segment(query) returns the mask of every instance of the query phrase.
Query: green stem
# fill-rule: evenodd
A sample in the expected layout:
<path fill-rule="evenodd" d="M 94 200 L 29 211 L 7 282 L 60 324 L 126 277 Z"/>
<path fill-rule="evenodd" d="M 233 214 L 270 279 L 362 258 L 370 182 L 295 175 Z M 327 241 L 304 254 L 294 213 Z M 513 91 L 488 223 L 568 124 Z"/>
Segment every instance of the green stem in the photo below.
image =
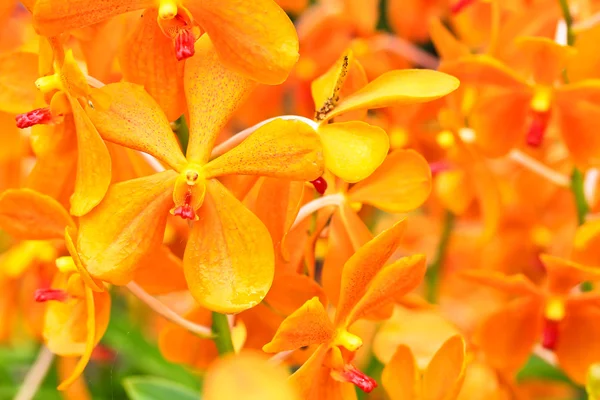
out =
<path fill-rule="evenodd" d="M 445 259 L 452 230 L 454 226 L 455 218 L 454 214 L 450 211 L 446 211 L 440 239 L 433 262 L 429 266 L 426 275 L 426 284 L 427 282 L 426 297 L 430 303 L 436 303 L 438 299 L 440 279 L 441 277 L 441 270 Z"/>
<path fill-rule="evenodd" d="M 575 39 L 574 33 L 572 27 L 573 22 L 573 18 L 570 11 L 568 0 L 559 0 L 560 5 L 567 28 L 567 44 L 570 46 L 574 45 Z"/>
<path fill-rule="evenodd" d="M 219 355 L 223 355 L 234 352 L 234 349 L 231 336 L 231 333 L 227 316 L 223 314 L 215 312 L 212 312 L 212 330 L 215 335 L 213 339 L 217 348 Z"/>
<path fill-rule="evenodd" d="M 589 211 L 589 207 L 586 201 L 584 191 L 584 179 L 583 174 L 578 168 L 574 168 L 571 178 L 571 190 L 573 194 L 575 201 L 577 212 L 578 224 L 581 225 L 585 222 L 586 216 Z"/>
<path fill-rule="evenodd" d="M 574 197 L 577 210 L 578 225 L 582 225 L 585 221 L 586 216 L 589 211 L 589 207 L 586 201 L 584 191 L 584 180 L 583 173 L 578 168 L 574 168 L 571 177 L 571 187 L 570 187 Z M 559 0 L 559 2 L 567 28 L 567 44 L 570 46 L 574 45 L 575 39 L 574 33 L 572 28 L 573 20 L 569 7 L 568 0 Z M 569 83 L 569 81 L 566 70 L 563 73 L 565 83 Z"/>

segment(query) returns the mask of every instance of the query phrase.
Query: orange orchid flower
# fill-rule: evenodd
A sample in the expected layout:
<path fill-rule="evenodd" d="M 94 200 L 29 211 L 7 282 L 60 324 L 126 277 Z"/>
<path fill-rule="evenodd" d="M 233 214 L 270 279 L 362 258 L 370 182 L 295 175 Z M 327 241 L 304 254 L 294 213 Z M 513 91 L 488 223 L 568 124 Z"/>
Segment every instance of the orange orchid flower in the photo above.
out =
<path fill-rule="evenodd" d="M 370 391 L 376 386 L 375 382 L 354 367 L 350 362 L 354 352 L 362 346 L 362 340 L 348 330 L 358 319 L 380 319 L 391 307 L 394 298 L 400 297 L 416 287 L 422 279 L 426 269 L 424 257 L 420 255 L 403 258 L 387 266 L 383 265 L 397 248 L 402 227 L 401 222 L 376 237 L 358 250 L 346 263 L 342 278 L 342 289 L 333 323 L 330 319 L 322 303 L 316 297 L 310 300 L 284 320 L 271 342 L 263 347 L 264 351 L 271 353 L 298 349 L 305 346 L 316 345 L 316 350 L 301 368 L 292 375 L 291 380 L 301 392 L 303 398 L 326 398 L 339 399 L 354 398 L 354 389 L 348 382 L 353 383 L 365 391 Z"/>
<path fill-rule="evenodd" d="M 183 155 L 166 118 L 154 100 L 139 87 L 128 83 L 110 84 L 96 90 L 113 99 L 107 110 L 89 107 L 85 110 L 106 140 L 149 153 L 173 169 L 113 185 L 101 205 L 81 219 L 77 243 L 84 263 L 92 276 L 119 285 L 129 283 L 141 258 L 161 243 L 169 209 L 173 215 L 195 222 L 184 254 L 184 271 L 192 294 L 205 307 L 223 312 L 238 312 L 258 304 L 266 294 L 273 279 L 274 260 L 271 239 L 267 230 L 257 217 L 243 206 L 216 178 L 235 174 L 279 177 L 294 180 L 309 180 L 318 178 L 323 172 L 322 150 L 319 139 L 310 126 L 298 121 L 276 120 L 261 127 L 238 146 L 209 162 L 216 136 L 234 111 L 256 85 L 253 81 L 222 66 L 208 36 L 203 36 L 196 44 L 197 57 L 187 60 L 185 69 L 187 101 L 190 115 L 190 138 L 187 155 Z"/>
<path fill-rule="evenodd" d="M 393 213 L 407 213 L 421 206 L 429 196 L 432 187 L 431 172 L 428 164 L 424 158 L 413 150 L 398 150 L 390 153 L 380 167 L 367 178 L 348 189 L 347 184 L 342 184 L 336 193 L 328 194 L 320 199 L 326 204 L 338 206 L 333 212 L 329 228 L 327 253 L 325 257 L 322 275 L 323 285 L 329 298 L 333 302 L 337 301 L 339 294 L 344 265 L 350 256 L 373 237 L 370 231 L 357 213 L 364 205 L 369 205 L 386 212 Z"/>
<path fill-rule="evenodd" d="M 40 69 L 42 70 L 53 64 L 53 74 L 43 76 L 35 81 L 35 84 L 42 93 L 50 106 L 21 114 L 16 117 L 17 127 L 24 128 L 40 124 L 58 124 L 59 134 L 55 139 L 52 135 L 54 129 L 42 131 L 38 137 L 46 142 L 42 144 L 38 143 L 39 147 L 49 146 L 61 148 L 61 152 L 71 152 L 60 147 L 73 146 L 73 139 L 77 137 L 77 162 L 74 192 L 71 198 L 71 215 L 80 216 L 88 212 L 103 199 L 111 180 L 111 160 L 107 147 L 89 118 L 84 111 L 84 107 L 104 107 L 103 98 L 93 95 L 85 77 L 74 58 L 71 49 L 65 53 L 60 43 L 56 40 L 51 41 L 53 57 L 40 57 Z"/>
<path fill-rule="evenodd" d="M 181 60 L 194 55 L 194 42 L 204 33 L 210 36 L 220 60 L 229 68 L 262 83 L 277 84 L 285 80 L 298 57 L 298 39 L 293 25 L 283 10 L 272 0 L 258 0 L 250 2 L 238 0 L 219 1 L 193 0 L 113 0 L 99 4 L 94 0 L 37 0 L 33 9 L 34 25 L 40 34 L 47 36 L 55 36 L 66 31 L 90 25 L 130 11 L 145 9 L 151 15 L 157 15 L 157 22 L 165 36 L 171 40 L 177 59 Z M 172 52 L 164 54 L 164 48 L 159 46 L 152 54 L 161 56 L 154 59 L 159 62 L 164 62 L 163 56 L 171 57 Z M 151 31 L 146 31 L 146 38 L 151 38 Z M 151 46 L 144 46 L 143 50 L 153 50 Z M 168 71 L 162 65 L 160 71 Z"/>
<path fill-rule="evenodd" d="M 56 259 L 57 272 L 49 288 L 38 289 L 35 293 L 35 301 L 40 302 L 48 302 L 44 318 L 43 337 L 46 344 L 53 353 L 67 357 L 80 356 L 78 363 L 73 369 L 72 374 L 59 385 L 58 389 L 63 390 L 72 384 L 82 373 L 90 358 L 94 348 L 103 335 L 108 325 L 110 309 L 110 297 L 103 284 L 89 276 L 82 265 L 72 239 L 76 232 L 76 224 L 63 207 L 55 200 L 47 196 L 28 189 L 11 189 L 0 195 L 0 227 L 15 237 L 30 240 L 40 240 L 63 239 L 70 255 Z"/>
<path fill-rule="evenodd" d="M 588 367 L 600 357 L 600 348 L 594 345 L 599 329 L 596 322 L 599 314 L 597 293 L 573 293 L 572 289 L 584 281 L 600 279 L 600 271 L 568 260 L 548 255 L 543 253 L 540 258 L 547 271 L 547 278 L 539 288 L 521 274 L 509 276 L 494 271 L 476 270 L 464 271 L 463 276 L 472 281 L 496 288 L 514 296 L 514 299 L 485 319 L 476 333 L 475 340 L 487 357 L 490 364 L 505 372 L 512 373 L 523 364 L 539 340 L 542 347 L 554 351 L 559 365 L 576 382 L 584 382 Z"/>
<path fill-rule="evenodd" d="M 505 64 L 485 55 L 469 56 L 444 64 L 441 69 L 457 77 L 465 84 L 472 84 L 479 88 L 485 89 L 472 112 L 469 121 L 476 134 L 476 143 L 487 154 L 491 156 L 503 155 L 513 148 L 519 146 L 522 140 L 532 147 L 539 147 L 542 143 L 549 124 L 556 120 L 562 134 L 562 139 L 576 162 L 583 165 L 593 164 L 597 162 L 598 142 L 595 138 L 594 117 L 597 113 L 596 106 L 600 86 L 597 80 L 588 80 L 562 85 L 557 84 L 562 71 L 573 54 L 573 48 L 566 46 L 562 46 L 548 39 L 537 37 L 525 37 L 517 40 L 521 50 L 517 71 Z"/>

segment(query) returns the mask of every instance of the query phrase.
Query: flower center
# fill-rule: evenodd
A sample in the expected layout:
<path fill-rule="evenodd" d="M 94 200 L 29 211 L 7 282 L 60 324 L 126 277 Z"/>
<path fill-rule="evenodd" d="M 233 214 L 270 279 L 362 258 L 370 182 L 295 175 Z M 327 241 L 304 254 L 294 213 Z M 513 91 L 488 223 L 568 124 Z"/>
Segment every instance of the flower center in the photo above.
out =
<path fill-rule="evenodd" d="M 172 214 L 187 220 L 198 220 L 196 212 L 201 206 L 204 200 L 205 190 L 204 175 L 201 167 L 194 165 L 188 165 L 188 167 L 181 172 L 180 176 L 176 179 L 173 195 L 175 206 L 171 211 Z"/>

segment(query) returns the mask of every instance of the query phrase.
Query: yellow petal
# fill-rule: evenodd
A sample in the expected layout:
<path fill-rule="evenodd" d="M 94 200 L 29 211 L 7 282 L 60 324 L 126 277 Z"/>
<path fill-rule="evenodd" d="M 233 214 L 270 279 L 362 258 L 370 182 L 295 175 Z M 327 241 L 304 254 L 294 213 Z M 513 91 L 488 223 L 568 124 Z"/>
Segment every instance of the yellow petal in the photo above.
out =
<path fill-rule="evenodd" d="M 168 121 L 174 121 L 184 113 L 186 106 L 183 85 L 183 72 L 185 63 L 177 60 L 172 39 L 168 38 L 162 31 L 157 23 L 158 9 L 146 9 L 141 17 L 137 19 L 136 26 L 121 48 L 119 58 L 124 80 L 142 85 L 145 89 L 156 101 L 166 115 Z"/>
<path fill-rule="evenodd" d="M 287 380 L 288 374 L 285 368 L 269 362 L 268 358 L 258 352 L 246 351 L 236 355 L 232 354 L 220 359 L 212 365 L 207 372 L 204 380 L 203 399 L 208 400 L 234 399 L 289 400 L 300 400 L 299 395 Z"/>
<path fill-rule="evenodd" d="M 390 362 L 392 355 L 391 350 L 403 344 L 410 348 L 418 368 L 424 370 L 431 361 L 442 344 L 451 337 L 459 333 L 458 328 L 442 316 L 439 312 L 431 310 L 412 310 L 396 307 L 392 318 L 384 322 L 378 331 L 373 342 L 373 353 L 384 364 Z"/>
<path fill-rule="evenodd" d="M 352 310 L 347 320 L 349 325 L 356 321 L 393 302 L 417 287 L 423 280 L 427 266 L 423 255 L 417 255 L 409 257 L 405 257 L 380 270 L 370 283 L 364 295 Z"/>
<path fill-rule="evenodd" d="M 300 121 L 276 119 L 255 131 L 239 145 L 209 163 L 203 168 L 208 178 L 231 174 L 257 175 L 296 180 L 314 180 L 323 174 L 323 151 L 319 137 L 310 125 Z"/>
<path fill-rule="evenodd" d="M 86 112 L 104 140 L 119 144 L 123 146 L 150 154 L 176 169 L 185 166 L 187 162 L 181 151 L 180 147 L 167 119 L 156 102 L 149 95 L 142 86 L 125 82 L 106 85 L 98 90 L 111 99 L 110 107 L 106 109 L 86 107 Z"/>
<path fill-rule="evenodd" d="M 420 206 L 428 197 L 431 191 L 431 171 L 427 162 L 421 155 L 413 150 L 396 150 L 390 154 L 377 170 L 366 179 L 353 187 L 348 193 L 349 200 L 353 201 L 370 204 L 385 211 L 394 213 L 409 212 Z"/>
<path fill-rule="evenodd" d="M 20 239 L 40 240 L 51 239 L 61 239 L 64 235 L 65 227 L 69 226 L 74 228 L 75 225 L 72 219 L 65 209 L 57 201 L 50 197 L 29 189 L 11 189 L 4 192 L 0 195 L 0 227 L 9 234 Z"/>
<path fill-rule="evenodd" d="M 323 146 L 326 167 L 347 182 L 355 183 L 362 180 L 369 176 L 384 161 L 389 149 L 389 138 L 386 132 L 381 128 L 357 121 L 334 123 L 320 126 L 318 130 Z"/>
<path fill-rule="evenodd" d="M 228 69 L 221 64 L 211 40 L 207 35 L 203 35 L 195 44 L 195 55 L 185 61 L 184 85 L 190 118 L 189 122 L 190 134 L 187 153 L 187 160 L 203 165 L 209 159 L 215 139 L 232 115 L 249 95 L 257 85 L 254 81 Z"/>
<path fill-rule="evenodd" d="M 16 52 L 4 54 L 0 57 L 0 110 L 6 112 L 14 114 L 29 112 L 33 107 L 37 92 L 35 86 L 35 82 L 38 77 L 38 55 L 24 52 Z"/>
<path fill-rule="evenodd" d="M 85 266 L 83 264 L 72 237 L 76 237 L 77 230 L 73 228 L 67 227 L 64 232 L 65 246 L 67 250 L 71 256 L 76 269 L 84 283 L 95 292 L 102 292 L 106 290 L 102 282 L 92 278 Z"/>
<path fill-rule="evenodd" d="M 81 376 L 91 357 L 93 349 L 103 336 L 108 326 L 110 307 L 110 297 L 107 292 L 101 293 L 94 293 L 86 285 L 85 290 L 86 318 L 86 335 L 85 348 L 84 352 L 72 371 L 70 376 L 60 383 L 57 390 L 65 390 Z"/>
<path fill-rule="evenodd" d="M 66 31 L 90 25 L 130 11 L 151 7 L 156 4 L 154 0 L 111 0 L 99 2 L 84 0 L 37 0 L 33 9 L 34 21 L 34 26 L 39 34 L 46 36 L 55 36 Z"/>
<path fill-rule="evenodd" d="M 203 306 L 211 310 L 226 313 L 236 313 L 255 306 L 265 297 L 272 283 L 274 272 L 274 255 L 272 242 L 268 231 L 261 221 L 237 200 L 222 184 L 215 180 L 208 180 L 207 185 L 207 194 L 203 205 L 199 211 L 199 220 L 195 223 L 190 235 L 184 256 L 184 272 L 191 292 L 196 300 Z"/>
<path fill-rule="evenodd" d="M 77 100 L 70 98 L 71 106 L 73 110 L 74 122 L 76 127 L 78 147 L 78 153 L 77 172 L 75 182 L 75 190 L 71 200 L 71 205 L 70 214 L 77 216 L 83 216 L 100 203 L 107 191 L 111 181 L 111 161 L 110 156 L 105 144 L 89 118 Z"/>
<path fill-rule="evenodd" d="M 346 263 L 343 270 L 340 297 L 337 308 L 336 319 L 336 324 L 339 323 L 345 324 L 351 311 L 365 294 L 370 283 L 394 252 L 400 243 L 400 239 L 401 235 L 404 230 L 404 221 L 402 220 L 390 228 L 384 231 L 360 248 Z"/>
<path fill-rule="evenodd" d="M 289 350 L 294 350 L 306 346 L 325 343 L 332 339 L 335 331 L 328 315 L 318 297 L 314 297 L 309 300 L 301 307 L 288 316 L 281 324 L 271 342 L 263 346 L 263 350 L 268 353 L 274 353 Z"/>
<path fill-rule="evenodd" d="M 383 370 L 382 375 L 382 384 L 391 400 L 414 400 L 418 399 L 415 389 L 419 375 L 414 357 L 409 347 L 405 345 L 399 345 L 390 361 Z"/>
<path fill-rule="evenodd" d="M 461 336 L 457 335 L 448 339 L 436 353 L 424 373 L 423 377 L 424 399 L 429 400 L 454 400 L 458 395 L 464 378 L 465 360 L 465 343 Z"/>
<path fill-rule="evenodd" d="M 317 119 L 319 119 L 318 114 L 326 114 L 331 107 L 335 106 L 338 102 L 341 89 L 349 73 L 351 66 L 354 62 L 354 54 L 352 50 L 348 49 L 326 73 L 312 81 L 311 86 L 312 97 L 317 111 Z"/>
<path fill-rule="evenodd" d="M 157 248 L 162 242 L 168 211 L 172 205 L 172 191 L 177 174 L 173 171 L 166 171 L 154 175 L 115 184 L 110 187 L 103 202 L 90 213 L 81 218 L 77 246 L 83 262 L 92 276 L 114 284 L 125 284 L 130 281 L 140 259 L 153 248 Z"/>
<path fill-rule="evenodd" d="M 346 112 L 359 109 L 371 109 L 426 102 L 440 98 L 452 92 L 458 88 L 460 82 L 454 77 L 441 72 L 430 70 L 412 70 L 408 69 L 390 71 L 383 74 L 358 91 L 341 100 L 332 112 L 328 113 L 325 119 L 329 119 Z"/>
<path fill-rule="evenodd" d="M 269 84 L 280 84 L 285 80 L 298 59 L 298 38 L 293 24 L 283 10 L 273 0 L 254 0 L 250 2 L 245 0 L 205 0 L 201 2 L 187 2 L 186 5 L 212 40 L 221 61 L 226 67 L 262 83 Z"/>

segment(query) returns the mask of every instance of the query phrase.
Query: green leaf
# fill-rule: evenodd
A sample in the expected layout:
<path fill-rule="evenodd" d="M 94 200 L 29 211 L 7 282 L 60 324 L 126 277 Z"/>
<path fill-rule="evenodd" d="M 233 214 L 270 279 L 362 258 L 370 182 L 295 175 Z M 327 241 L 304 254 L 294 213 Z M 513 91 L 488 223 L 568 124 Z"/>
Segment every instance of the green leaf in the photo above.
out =
<path fill-rule="evenodd" d="M 197 400 L 201 398 L 200 394 L 182 385 L 178 384 L 166 379 L 149 376 L 139 376 L 137 377 L 130 377 L 123 380 L 123 384 L 126 392 L 131 400 Z"/>
<path fill-rule="evenodd" d="M 120 299 L 114 296 L 113 307 L 108 328 L 103 338 L 102 343 L 117 351 L 119 356 L 116 365 L 116 371 L 111 369 L 111 373 L 123 372 L 156 376 L 164 378 L 170 381 L 179 383 L 196 391 L 200 391 L 201 378 L 184 367 L 165 360 L 155 343 L 151 342 L 140 329 L 144 325 L 131 319 L 131 313 L 122 308 Z"/>
<path fill-rule="evenodd" d="M 521 382 L 531 380 L 544 380 L 557 381 L 572 384 L 570 385 L 577 386 L 559 369 L 549 364 L 541 358 L 533 354 L 529 359 L 526 364 L 518 373 L 516 377 L 517 382 Z"/>

